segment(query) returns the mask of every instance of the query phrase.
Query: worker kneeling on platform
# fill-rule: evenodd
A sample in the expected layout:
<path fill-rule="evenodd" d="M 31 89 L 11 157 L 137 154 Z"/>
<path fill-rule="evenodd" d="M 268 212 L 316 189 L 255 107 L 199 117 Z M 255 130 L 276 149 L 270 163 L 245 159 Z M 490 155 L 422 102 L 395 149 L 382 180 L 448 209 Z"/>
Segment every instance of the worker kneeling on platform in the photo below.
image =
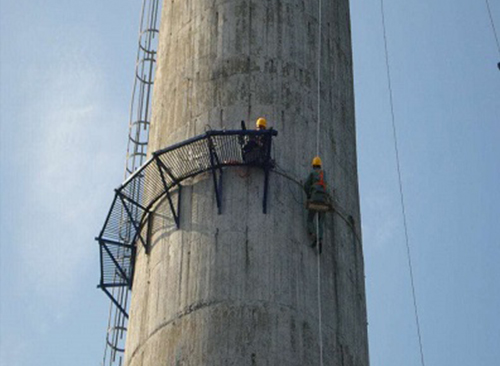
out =
<path fill-rule="evenodd" d="M 268 140 L 268 136 L 260 135 L 255 136 L 250 136 L 246 142 L 243 147 L 243 159 L 246 163 L 259 165 L 263 163 L 265 159 Z M 267 126 L 267 122 L 265 118 L 261 117 L 256 120 L 256 130 L 261 131 L 266 130 Z"/>
<path fill-rule="evenodd" d="M 322 169 L 322 161 L 317 155 L 312 161 L 312 171 L 309 175 L 304 185 L 304 189 L 307 197 L 306 208 L 308 209 L 307 226 L 308 234 L 311 240 L 311 246 L 314 247 L 318 244 L 320 254 L 323 234 L 323 228 L 325 213 L 331 209 L 330 199 L 329 198 L 325 181 L 324 172 Z M 317 215 L 318 225 L 316 228 L 315 219 Z"/>

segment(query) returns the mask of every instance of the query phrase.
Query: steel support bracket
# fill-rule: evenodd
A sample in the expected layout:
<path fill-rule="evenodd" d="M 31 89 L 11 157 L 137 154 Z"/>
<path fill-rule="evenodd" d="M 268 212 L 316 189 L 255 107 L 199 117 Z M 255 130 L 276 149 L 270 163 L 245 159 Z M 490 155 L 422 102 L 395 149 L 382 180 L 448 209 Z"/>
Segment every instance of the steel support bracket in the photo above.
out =
<path fill-rule="evenodd" d="M 125 309 L 122 306 L 112 295 L 107 289 L 107 286 L 103 285 L 99 285 L 98 288 L 102 289 L 111 300 L 114 304 L 127 319 L 129 318 L 129 316 Z"/>
<path fill-rule="evenodd" d="M 170 176 L 174 182 L 174 184 L 178 184 L 175 178 L 167 167 L 163 163 L 157 156 L 156 161 L 164 188 L 174 220 L 176 224 L 177 229 L 181 228 L 180 227 L 180 211 L 181 193 L 182 187 L 179 183 L 178 188 L 179 186 L 178 195 L 177 210 L 175 209 L 172 198 L 170 193 L 170 189 L 167 185 L 163 170 Z"/>
<path fill-rule="evenodd" d="M 268 195 L 269 175 L 269 167 L 265 166 L 267 167 L 264 167 L 264 184 L 263 203 L 263 213 L 266 214 L 267 214 L 267 199 Z"/>
<path fill-rule="evenodd" d="M 100 240 L 99 239 L 100 246 L 106 251 L 108 255 L 111 259 L 115 266 L 118 271 L 119 276 L 122 278 L 127 282 L 127 285 L 130 289 L 131 285 L 131 278 L 129 278 L 124 270 L 113 255 L 113 254 L 107 246 L 104 241 Z M 103 273 L 104 272 L 101 272 L 101 278 Z M 102 267 L 101 266 L 101 271 L 103 271 Z M 102 282 L 102 277 L 101 280 Z"/>
<path fill-rule="evenodd" d="M 118 190 L 116 191 L 119 196 L 133 226 L 136 231 L 135 237 L 133 238 L 132 242 L 136 242 L 137 238 L 141 241 L 147 253 L 149 252 L 147 243 L 144 239 L 140 233 L 141 231 L 141 227 L 137 225 L 137 224 L 125 201 L 125 197 L 121 191 Z M 130 201 L 133 205 L 133 200 L 129 200 Z M 145 211 L 149 213 L 149 212 L 150 211 L 146 210 Z M 142 209 L 142 206 L 138 206 L 141 207 Z"/>
<path fill-rule="evenodd" d="M 263 206 L 263 213 L 267 215 L 267 207 L 268 191 L 270 170 L 273 168 L 273 164 L 271 161 L 271 151 L 272 137 L 270 136 L 266 136 L 266 141 L 265 139 L 266 147 L 266 152 L 264 164 L 263 168 L 264 170 L 264 183 Z"/>
<path fill-rule="evenodd" d="M 221 204 L 222 190 L 222 183 L 223 173 L 220 161 L 215 150 L 212 139 L 210 135 L 207 136 L 208 145 L 210 156 L 211 169 L 213 178 L 217 207 L 219 216 L 222 212 L 221 208 L 222 202 Z M 219 172 L 219 178 L 217 178 L 217 174 L 216 170 L 220 171 Z"/>

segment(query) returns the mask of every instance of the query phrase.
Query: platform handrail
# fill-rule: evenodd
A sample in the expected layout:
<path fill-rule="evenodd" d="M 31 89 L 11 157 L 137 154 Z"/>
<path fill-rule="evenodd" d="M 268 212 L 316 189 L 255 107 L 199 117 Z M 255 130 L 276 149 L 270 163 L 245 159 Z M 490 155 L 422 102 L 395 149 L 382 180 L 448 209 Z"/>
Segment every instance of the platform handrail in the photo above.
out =
<path fill-rule="evenodd" d="M 138 243 L 142 243 L 147 254 L 149 252 L 148 238 L 143 233 L 153 209 L 159 200 L 166 197 L 177 227 L 180 228 L 180 197 L 182 189 L 182 182 L 205 172 L 212 172 L 218 212 L 221 215 L 222 177 L 222 169 L 226 167 L 245 166 L 252 166 L 263 169 L 265 173 L 263 201 L 263 213 L 267 211 L 267 196 L 269 172 L 274 167 L 271 155 L 272 138 L 277 136 L 277 130 L 209 130 L 202 134 L 152 153 L 150 158 L 115 190 L 115 195 L 101 231 L 96 239 L 100 245 L 101 275 L 99 287 L 110 297 L 113 302 L 117 303 L 108 288 L 119 286 L 125 286 L 132 290 L 135 257 Z M 125 217 L 128 221 L 129 232 L 124 234 L 120 231 Z M 172 190 L 176 192 L 177 204 L 174 203 Z M 251 144 L 254 149 L 250 155 L 248 149 Z M 124 308 L 120 306 L 119 310 L 128 316 Z"/>

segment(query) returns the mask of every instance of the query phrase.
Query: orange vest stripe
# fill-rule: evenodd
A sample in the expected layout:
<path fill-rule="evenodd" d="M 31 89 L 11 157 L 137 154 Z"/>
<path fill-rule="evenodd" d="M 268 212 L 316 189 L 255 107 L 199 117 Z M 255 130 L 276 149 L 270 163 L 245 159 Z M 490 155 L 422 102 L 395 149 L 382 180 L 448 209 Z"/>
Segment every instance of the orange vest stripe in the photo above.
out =
<path fill-rule="evenodd" d="M 326 189 L 326 185 L 324 181 L 324 175 L 322 169 L 319 173 L 319 181 L 315 183 L 321 186 L 325 189 Z"/>

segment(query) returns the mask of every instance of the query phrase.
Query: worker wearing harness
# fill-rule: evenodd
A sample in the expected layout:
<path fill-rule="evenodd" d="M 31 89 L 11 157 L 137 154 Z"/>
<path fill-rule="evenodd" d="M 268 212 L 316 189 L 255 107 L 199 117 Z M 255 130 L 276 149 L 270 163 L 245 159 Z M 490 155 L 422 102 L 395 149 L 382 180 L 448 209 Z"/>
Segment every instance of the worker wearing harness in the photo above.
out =
<path fill-rule="evenodd" d="M 304 189 L 306 193 L 308 201 L 322 203 L 326 203 L 328 199 L 326 185 L 324 178 L 324 172 L 322 169 L 322 163 L 320 157 L 316 156 L 312 162 L 313 171 L 309 175 L 304 185 Z M 323 235 L 323 225 L 325 216 L 325 212 L 316 211 L 316 210 L 309 209 L 307 219 L 307 228 L 309 236 L 311 239 L 311 246 L 314 248 L 319 241 L 320 249 Z M 316 239 L 316 231 L 315 218 L 316 214 L 318 215 L 319 224 L 318 237 Z"/>
<path fill-rule="evenodd" d="M 254 136 L 248 137 L 246 142 L 243 143 L 243 147 L 242 151 L 243 159 L 247 164 L 251 164 L 260 165 L 264 163 L 264 159 L 266 152 L 267 144 L 269 143 L 268 136 L 258 135 L 260 136 Z M 256 120 L 256 130 L 263 131 L 267 129 L 267 122 L 265 118 L 261 117 Z"/>

